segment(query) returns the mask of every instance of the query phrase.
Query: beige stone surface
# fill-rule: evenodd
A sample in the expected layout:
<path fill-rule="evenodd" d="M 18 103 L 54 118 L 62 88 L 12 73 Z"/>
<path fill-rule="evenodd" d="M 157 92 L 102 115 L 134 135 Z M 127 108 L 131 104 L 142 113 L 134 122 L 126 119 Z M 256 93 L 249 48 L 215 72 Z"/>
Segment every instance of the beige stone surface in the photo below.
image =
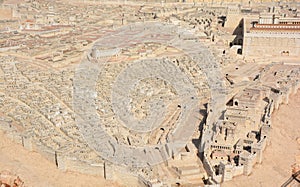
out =
<path fill-rule="evenodd" d="M 0 6 L 0 20 L 11 19 L 12 15 L 12 10 L 9 8 L 1 8 Z"/>

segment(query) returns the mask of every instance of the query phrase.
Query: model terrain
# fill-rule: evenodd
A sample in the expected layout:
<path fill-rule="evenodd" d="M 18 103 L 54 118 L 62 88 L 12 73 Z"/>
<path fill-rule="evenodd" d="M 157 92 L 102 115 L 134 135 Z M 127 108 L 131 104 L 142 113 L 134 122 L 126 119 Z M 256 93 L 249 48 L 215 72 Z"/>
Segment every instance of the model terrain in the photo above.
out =
<path fill-rule="evenodd" d="M 299 2 L 295 1 L 177 1 L 47 1 L 21 1 L 5 0 L 0 3 L 0 184 L 6 186 L 199 186 L 299 186 L 300 142 L 300 130 L 298 121 L 300 102 L 300 21 Z"/>

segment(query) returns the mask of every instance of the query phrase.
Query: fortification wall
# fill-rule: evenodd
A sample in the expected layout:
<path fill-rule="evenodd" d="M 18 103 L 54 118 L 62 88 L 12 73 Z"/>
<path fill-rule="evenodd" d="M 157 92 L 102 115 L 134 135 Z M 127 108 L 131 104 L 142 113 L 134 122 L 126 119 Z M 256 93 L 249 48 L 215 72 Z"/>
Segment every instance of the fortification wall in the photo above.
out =
<path fill-rule="evenodd" d="M 244 37 L 243 52 L 244 56 L 255 56 L 264 54 L 268 54 L 270 57 L 277 56 L 285 56 L 298 57 L 300 54 L 300 36 L 299 34 L 271 33 L 246 33 Z"/>

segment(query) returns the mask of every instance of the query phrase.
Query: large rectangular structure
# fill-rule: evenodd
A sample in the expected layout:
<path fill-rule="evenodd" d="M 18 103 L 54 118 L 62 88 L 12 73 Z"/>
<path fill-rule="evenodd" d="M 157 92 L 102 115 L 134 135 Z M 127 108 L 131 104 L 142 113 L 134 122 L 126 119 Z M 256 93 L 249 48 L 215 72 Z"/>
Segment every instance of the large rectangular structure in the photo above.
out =
<path fill-rule="evenodd" d="M 268 13 L 260 15 L 259 20 L 244 20 L 243 53 L 246 56 L 253 56 L 276 57 L 300 57 L 300 17 L 290 17 L 292 18 L 285 17 L 281 17 L 274 13 Z"/>

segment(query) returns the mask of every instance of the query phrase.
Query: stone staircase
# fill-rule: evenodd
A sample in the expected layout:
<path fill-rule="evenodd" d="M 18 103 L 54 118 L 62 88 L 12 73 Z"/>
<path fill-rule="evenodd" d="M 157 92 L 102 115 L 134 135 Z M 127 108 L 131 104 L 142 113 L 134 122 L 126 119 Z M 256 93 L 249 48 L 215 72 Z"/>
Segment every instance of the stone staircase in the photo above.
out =
<path fill-rule="evenodd" d="M 203 173 L 197 164 L 194 165 L 182 166 L 174 168 L 177 172 L 179 174 L 179 178 L 183 181 L 185 181 L 185 184 L 189 186 L 203 186 L 203 182 L 202 177 L 203 179 Z"/>

